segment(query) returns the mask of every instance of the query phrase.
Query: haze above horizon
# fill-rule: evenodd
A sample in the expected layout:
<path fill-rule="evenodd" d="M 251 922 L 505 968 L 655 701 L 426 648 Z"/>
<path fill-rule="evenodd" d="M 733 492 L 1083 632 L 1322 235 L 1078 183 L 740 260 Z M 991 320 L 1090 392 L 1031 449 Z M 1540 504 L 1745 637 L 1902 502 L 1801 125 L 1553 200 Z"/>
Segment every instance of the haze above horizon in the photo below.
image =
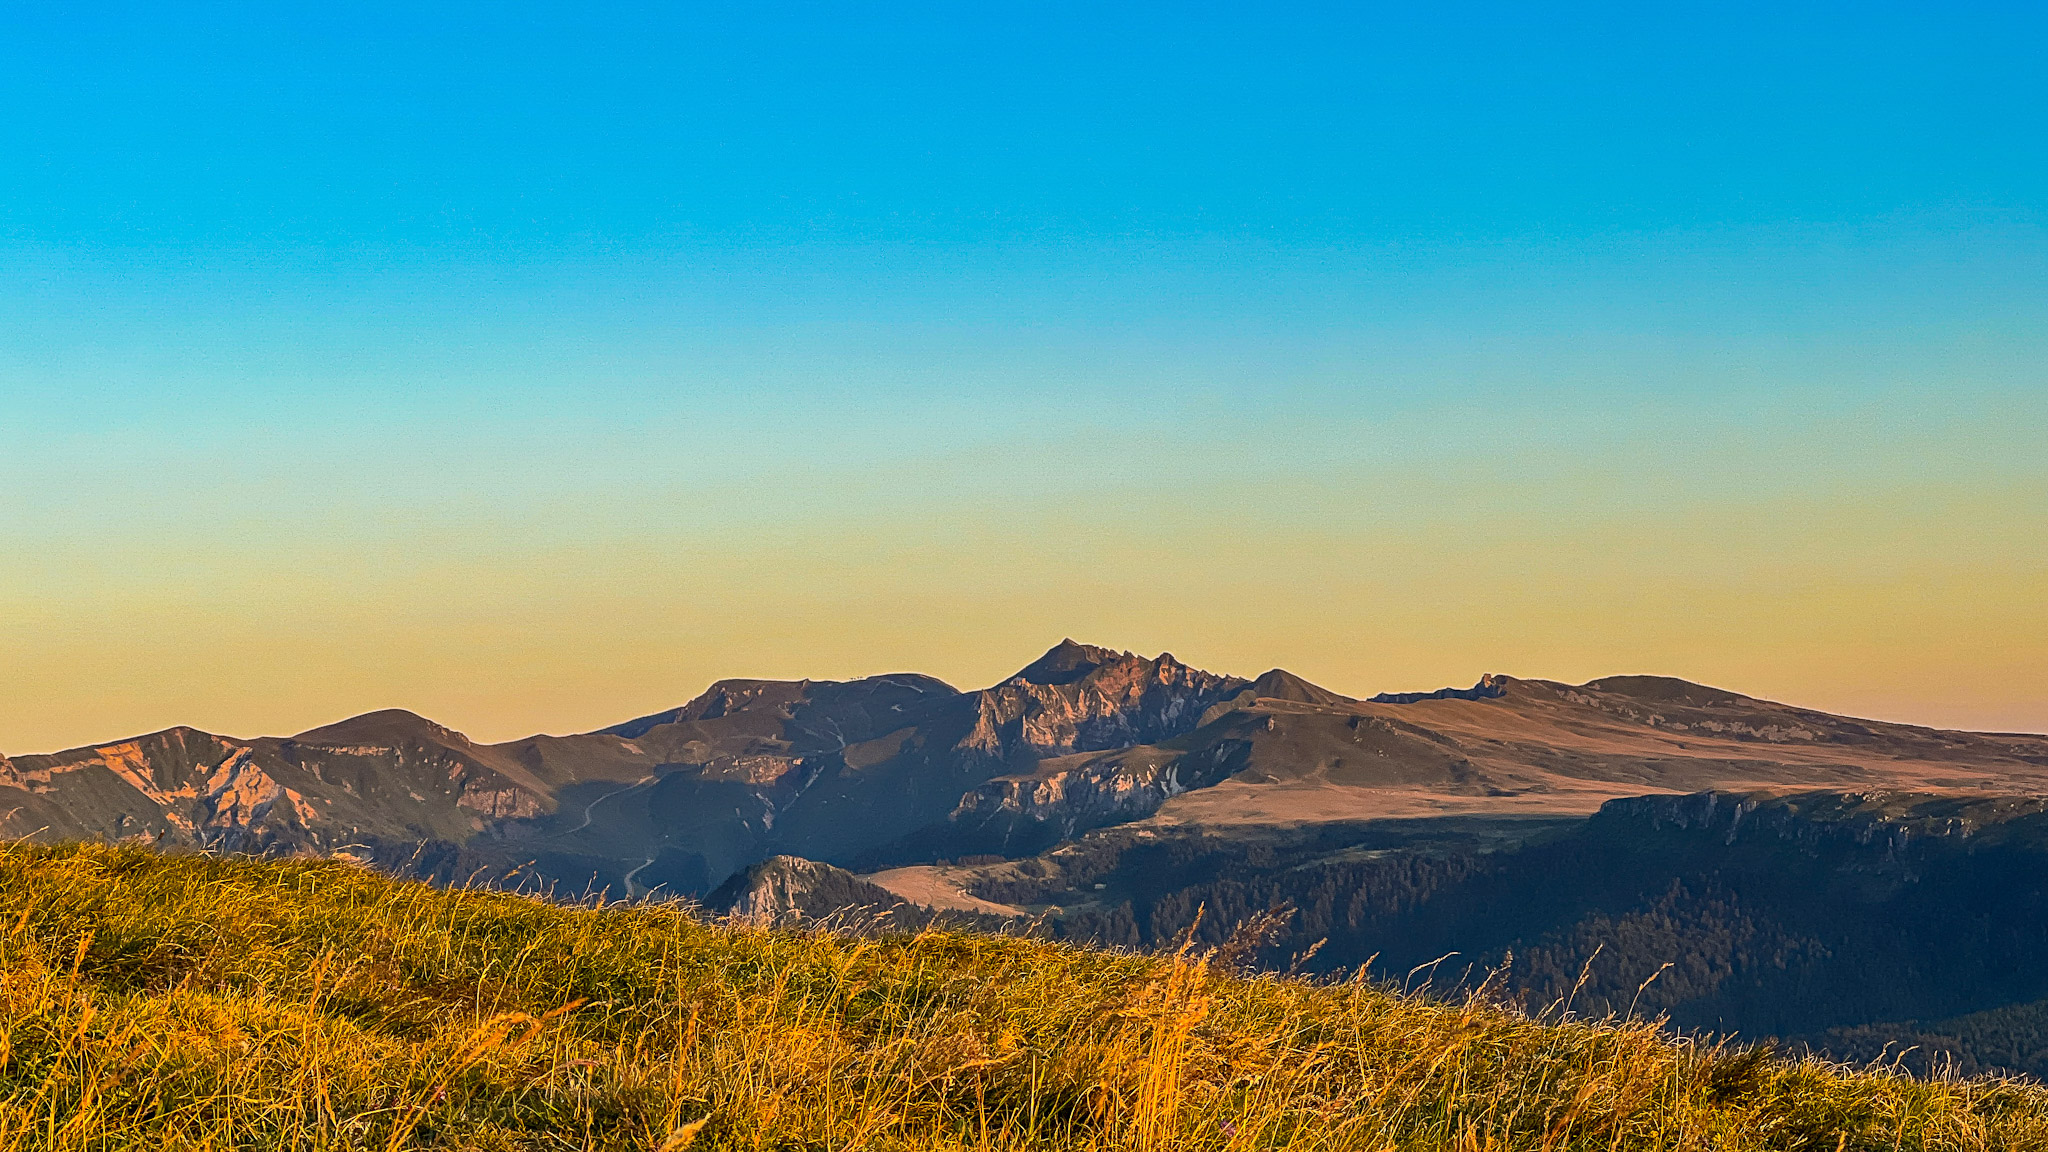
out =
<path fill-rule="evenodd" d="M 1153 6 L 636 7 L 375 5 L 320 14 L 234 4 L 19 10 L 0 22 L 0 501 L 0 752 L 42 752 L 179 724 L 238 734 L 293 732 L 379 707 L 404 707 L 485 740 L 593 728 L 679 704 L 714 679 L 919 672 L 986 685 L 1064 634 L 1247 676 L 1277 665 L 1348 695 L 1469 684 L 1484 670 L 1575 682 L 1624 672 L 1668 675 L 1843 714 L 1979 729 L 2048 731 L 2048 13 L 2034 5 L 1639 7 Z"/>

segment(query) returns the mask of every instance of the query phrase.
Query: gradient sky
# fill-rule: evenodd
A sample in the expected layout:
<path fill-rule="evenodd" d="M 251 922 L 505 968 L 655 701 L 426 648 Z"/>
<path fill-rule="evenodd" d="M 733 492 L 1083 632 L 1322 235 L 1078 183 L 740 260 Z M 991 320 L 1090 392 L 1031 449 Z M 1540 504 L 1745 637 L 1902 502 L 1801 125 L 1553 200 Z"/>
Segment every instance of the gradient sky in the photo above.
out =
<path fill-rule="evenodd" d="M 1574 680 L 1622 672 L 1667 673 L 1836 711 L 1955 726 L 2048 731 L 2048 10 L 2039 5 L 1021 5 L 341 5 L 12 5 L 0 23 L 0 751 L 40 752 L 185 723 L 237 735 L 286 733 L 376 707 L 405 706 L 487 739 L 591 728 L 680 703 L 720 675 L 842 677 L 913 668 L 979 687 L 1066 635 L 1250 676 L 1277 664 L 1350 694 L 1469 683 L 1486 670 Z"/>

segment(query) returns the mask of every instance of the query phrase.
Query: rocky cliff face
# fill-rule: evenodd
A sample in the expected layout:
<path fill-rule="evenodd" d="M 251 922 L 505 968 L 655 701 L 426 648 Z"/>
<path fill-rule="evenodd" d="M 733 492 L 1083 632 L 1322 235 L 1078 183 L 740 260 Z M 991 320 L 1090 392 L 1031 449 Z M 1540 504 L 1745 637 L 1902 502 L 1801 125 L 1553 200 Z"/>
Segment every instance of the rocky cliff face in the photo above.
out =
<path fill-rule="evenodd" d="M 299 840 L 321 817 L 303 791 L 285 785 L 259 762 L 256 748 L 187 728 L 176 728 L 130 740 L 48 756 L 23 757 L 9 765 L 0 784 L 19 790 L 28 802 L 14 808 L 8 819 L 14 826 L 39 817 L 54 831 L 78 831 L 104 838 L 144 838 L 156 841 L 201 844 L 232 850 L 258 850 Z"/>
<path fill-rule="evenodd" d="M 964 824 L 1008 815 L 1025 818 L 1053 826 L 1065 837 L 1080 829 L 1150 814 L 1169 798 L 1186 791 L 1189 786 L 1180 779 L 1180 756 L 1149 748 L 1122 755 L 1063 758 L 1041 765 L 1041 771 L 1031 776 L 994 778 L 964 796 L 950 818 Z"/>
<path fill-rule="evenodd" d="M 1243 766 L 1251 746 L 1247 740 L 1224 739 L 1188 750 L 1148 745 L 1116 752 L 1055 758 L 1042 762 L 1034 773 L 993 778 L 965 794 L 948 819 L 961 830 L 986 829 L 994 839 L 984 850 L 1003 851 L 1021 842 L 1071 837 L 1087 830 L 1144 818 L 1157 811 L 1166 801 L 1191 789 L 1212 786 Z M 1024 826 L 1031 832 L 1020 838 Z"/>
<path fill-rule="evenodd" d="M 958 747 L 965 756 L 995 762 L 1045 758 L 1158 743 L 1195 729 L 1207 709 L 1236 695 L 1249 682 L 1188 667 L 1167 653 L 1151 659 L 1065 641 L 1009 680 L 977 694 L 974 724 Z"/>
<path fill-rule="evenodd" d="M 488 751 L 418 717 L 374 714 L 351 726 L 340 725 L 288 739 L 233 740 L 181 727 L 126 741 L 16 760 L 0 786 L 13 789 L 19 803 L 0 805 L 7 827 L 21 834 L 108 839 L 139 838 L 232 851 L 325 852 L 361 835 L 461 840 L 498 821 L 538 815 L 549 805 L 545 786 L 518 772 L 501 771 Z"/>
<path fill-rule="evenodd" d="M 199 793 L 193 815 L 204 814 L 204 826 L 234 841 L 261 831 L 265 823 L 274 823 L 279 834 L 310 830 L 319 820 L 318 812 L 303 794 L 285 786 L 255 763 L 253 749 L 238 746 L 209 773 Z"/>
<path fill-rule="evenodd" d="M 1616 835 L 1690 834 L 1707 836 L 1721 843 L 1783 841 L 1814 851 L 1829 844 L 1880 849 L 1891 856 L 1912 846 L 1938 845 L 1966 849 L 1973 845 L 2048 844 L 2048 796 L 1948 796 L 1886 790 L 1843 792 L 1830 790 L 1786 795 L 1720 792 L 1632 797 L 1607 802 L 1593 819 L 1591 830 Z"/>

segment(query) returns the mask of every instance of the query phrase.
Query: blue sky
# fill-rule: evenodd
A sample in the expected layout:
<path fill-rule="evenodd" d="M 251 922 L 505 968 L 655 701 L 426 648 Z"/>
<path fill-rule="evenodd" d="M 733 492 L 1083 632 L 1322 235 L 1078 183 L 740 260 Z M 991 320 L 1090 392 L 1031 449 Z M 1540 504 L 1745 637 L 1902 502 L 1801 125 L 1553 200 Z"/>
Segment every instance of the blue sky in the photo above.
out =
<path fill-rule="evenodd" d="M 29 750 L 181 721 L 272 732 L 395 703 L 495 736 L 604 723 L 693 694 L 711 675 L 847 675 L 906 667 L 987 680 L 1068 632 L 1254 673 L 1276 662 L 1357 693 L 1477 677 L 1665 671 L 1825 706 L 1959 724 L 2047 728 L 2048 471 L 2036 432 L 2048 418 L 2048 14 L 2036 6 L 888 6 L 370 6 L 313 14 L 252 5 L 14 8 L 0 27 L 0 613 L 2 749 Z"/>
<path fill-rule="evenodd" d="M 2042 14 L 2035 6 L 1303 6 L 1284 9 L 999 5 L 864 6 L 362 6 L 324 17 L 265 5 L 159 5 L 13 15 L 5 53 L 10 241 L 66 249 L 291 254 L 313 266 L 433 257 L 524 264 L 819 243 L 974 248 L 976 262 L 1003 258 L 1002 247 L 1200 240 L 1302 248 L 1427 248 L 1752 227 L 1805 228 L 1945 217 L 1948 224 L 2031 220 L 2043 186 Z"/>

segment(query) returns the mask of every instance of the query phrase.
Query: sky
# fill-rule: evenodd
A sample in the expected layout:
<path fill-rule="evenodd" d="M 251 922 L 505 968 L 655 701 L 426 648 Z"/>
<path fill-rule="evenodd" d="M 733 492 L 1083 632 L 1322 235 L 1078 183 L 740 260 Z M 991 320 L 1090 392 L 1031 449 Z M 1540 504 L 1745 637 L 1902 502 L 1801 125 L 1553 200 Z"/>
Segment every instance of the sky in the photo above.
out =
<path fill-rule="evenodd" d="M 8 5 L 0 28 L 0 751 L 37 753 L 184 724 L 233 735 L 285 734 L 379 707 L 406 707 L 486 740 L 593 728 L 681 703 L 721 676 L 837 678 L 918 669 L 970 688 L 998 681 L 1064 636 L 1250 676 L 1277 665 L 1351 695 L 1471 683 L 1486 671 L 1559 679 L 1661 673 L 1853 715 L 1995 730 L 2048 731 L 2048 18 L 2040 4 L 1067 5 L 986 3 L 869 5 Z"/>

